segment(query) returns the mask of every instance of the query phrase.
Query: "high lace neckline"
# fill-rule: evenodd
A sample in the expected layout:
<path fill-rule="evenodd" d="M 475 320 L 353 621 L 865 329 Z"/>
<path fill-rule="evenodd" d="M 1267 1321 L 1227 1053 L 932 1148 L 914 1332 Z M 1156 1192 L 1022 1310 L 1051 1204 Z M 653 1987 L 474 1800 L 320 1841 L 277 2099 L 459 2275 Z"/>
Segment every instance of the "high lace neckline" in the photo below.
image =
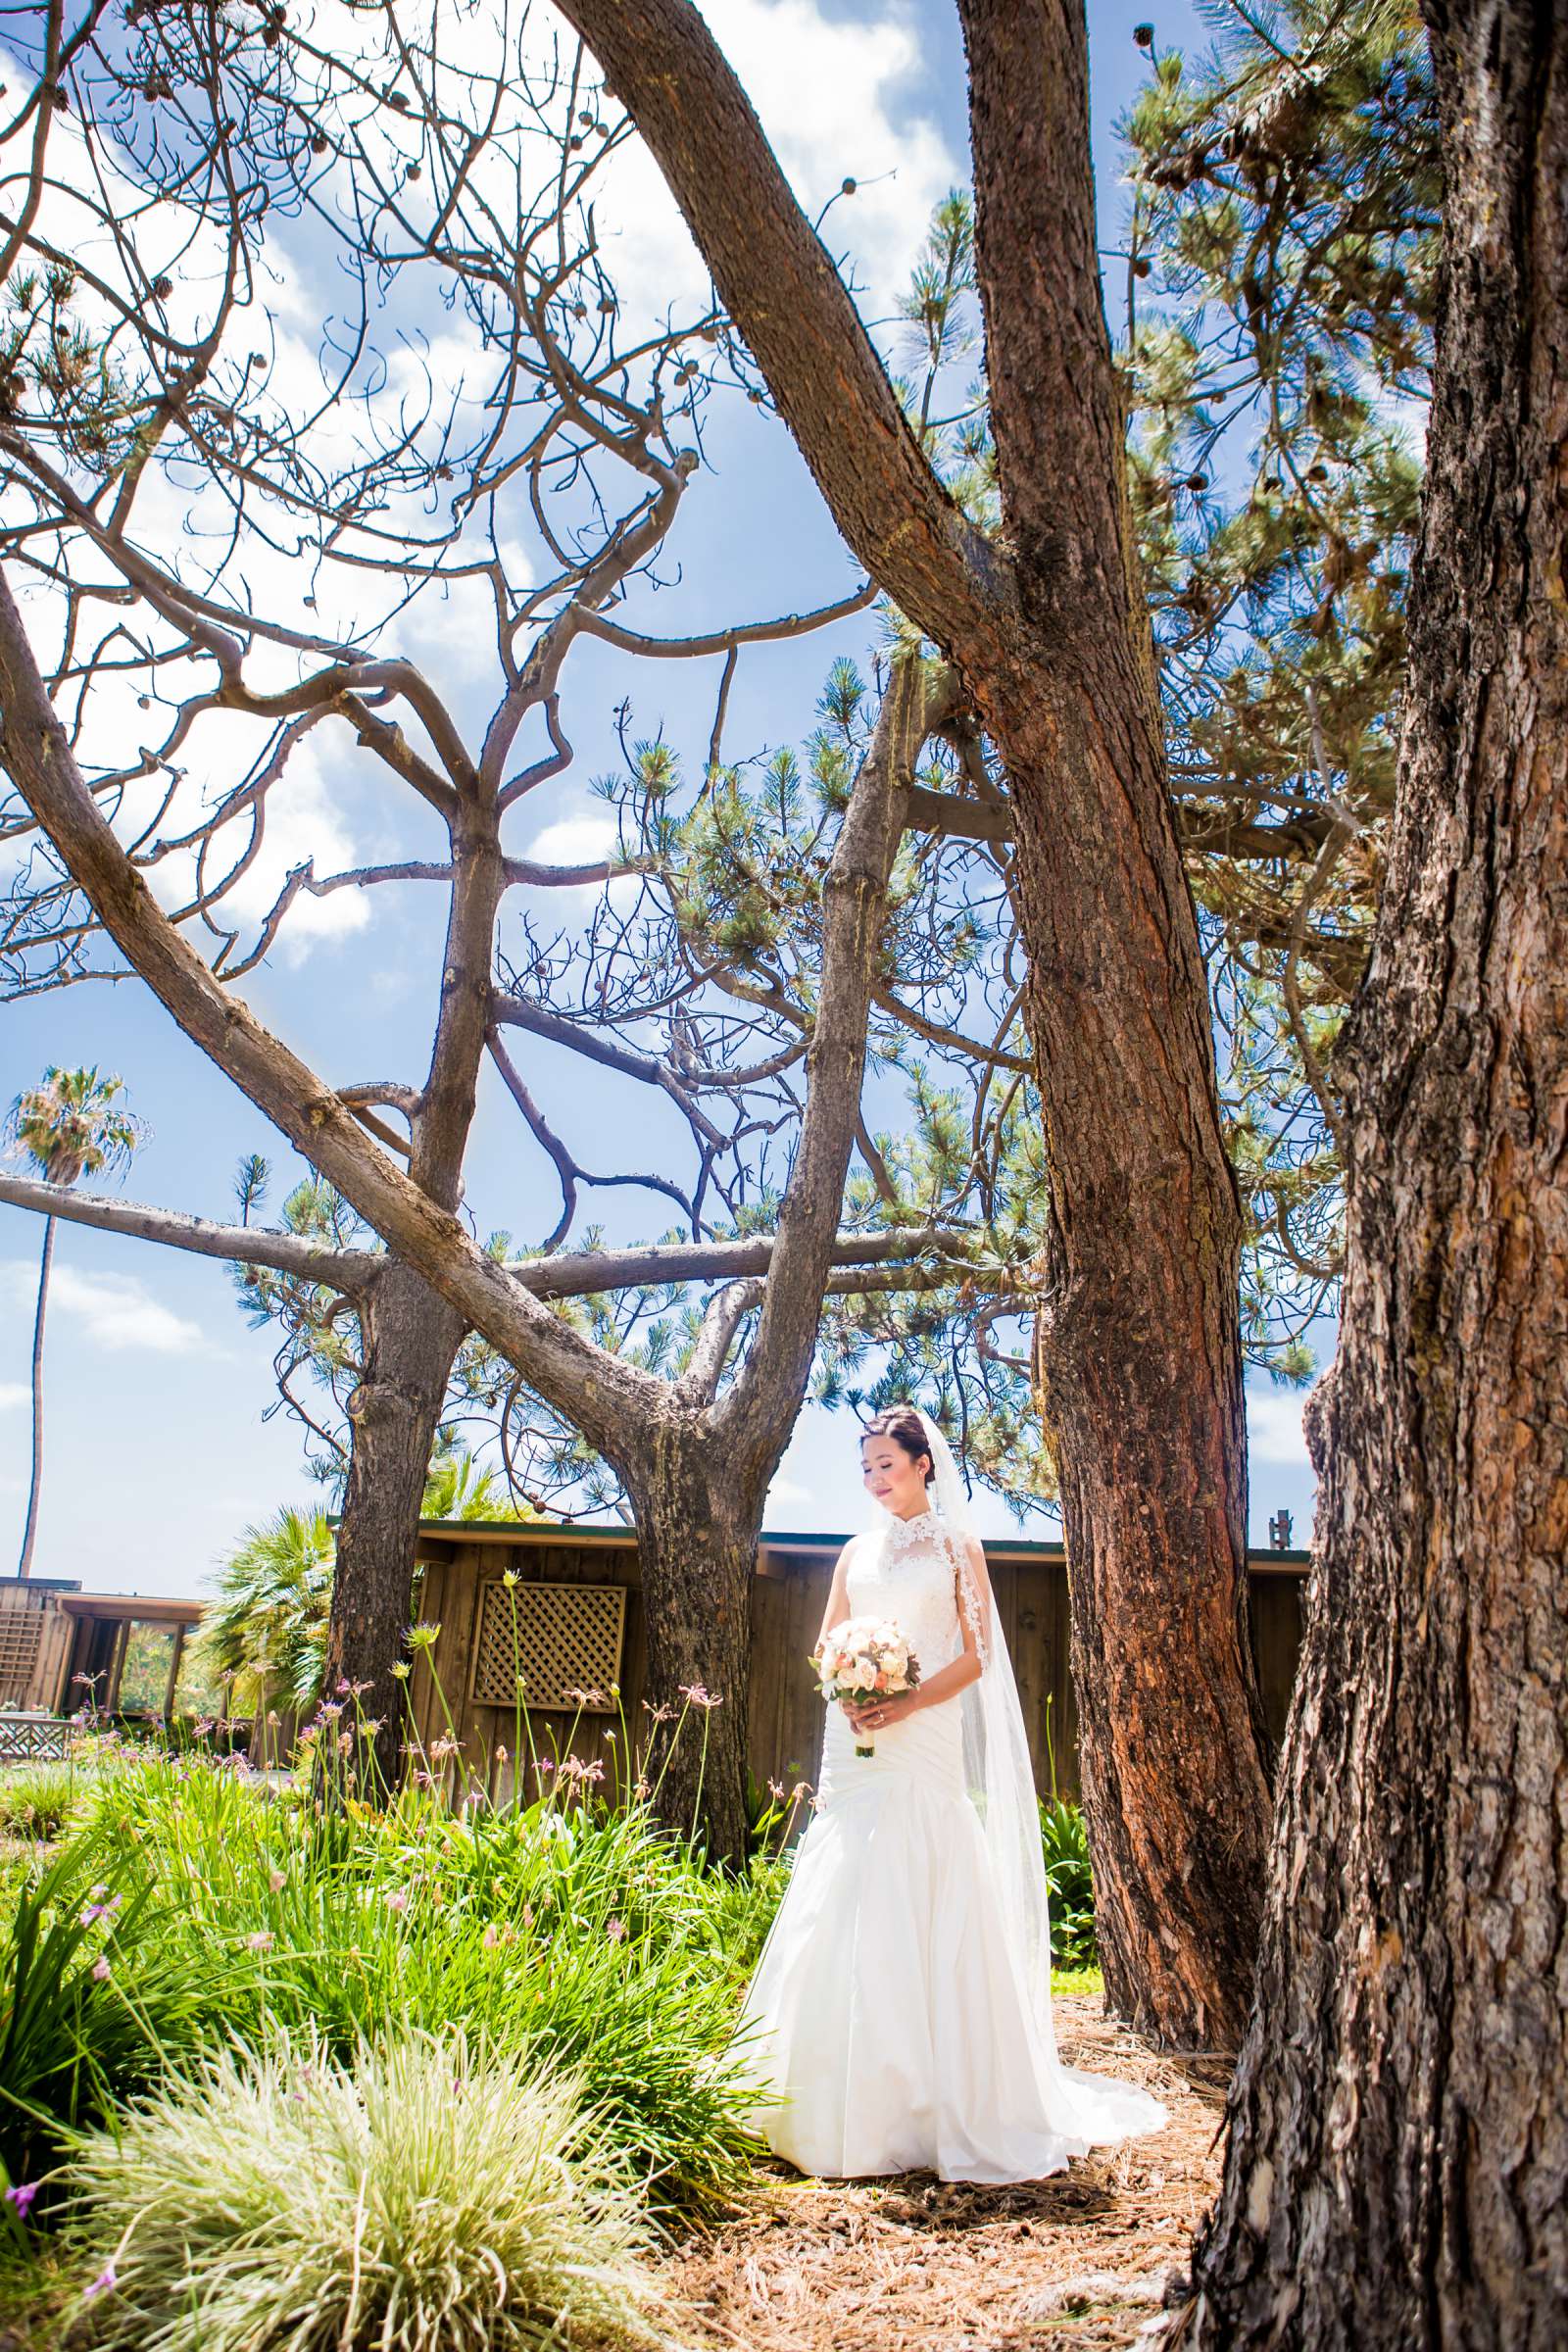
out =
<path fill-rule="evenodd" d="M 895 1554 L 913 1547 L 927 1530 L 933 1541 L 940 1543 L 945 1525 L 936 1510 L 928 1509 L 905 1519 L 889 1513 L 883 1540 L 887 1549 Z"/>

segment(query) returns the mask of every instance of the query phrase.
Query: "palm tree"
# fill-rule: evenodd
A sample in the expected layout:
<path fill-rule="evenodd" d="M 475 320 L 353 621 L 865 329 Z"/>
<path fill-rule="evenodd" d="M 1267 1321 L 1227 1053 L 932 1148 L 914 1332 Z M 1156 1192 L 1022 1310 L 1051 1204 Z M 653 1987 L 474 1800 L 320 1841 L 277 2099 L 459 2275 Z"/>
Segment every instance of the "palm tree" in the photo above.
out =
<path fill-rule="evenodd" d="M 38 1085 L 23 1092 L 14 1102 L 7 1123 L 14 1152 L 30 1158 L 45 1182 L 71 1186 L 80 1178 L 127 1164 L 143 1136 L 142 1123 L 116 1102 L 124 1088 L 119 1075 L 100 1076 L 96 1067 L 64 1070 L 51 1065 Z M 29 1575 L 39 1506 L 42 1469 L 42 1350 L 56 1220 L 52 1215 L 45 1218 L 31 1360 L 32 1441 L 31 1483 L 18 1574 L 24 1580 Z"/>
<path fill-rule="evenodd" d="M 225 1686 L 224 1712 L 245 1717 L 276 1702 L 303 1713 L 319 1692 L 335 1557 L 334 1533 L 326 1508 L 285 1506 L 267 1522 L 247 1528 L 240 1543 L 220 1567 L 218 1600 L 205 1612 L 193 1649 L 193 1675 Z"/>
<path fill-rule="evenodd" d="M 429 1466 L 420 1514 L 426 1520 L 509 1521 L 537 1518 L 540 1514 L 527 1504 L 514 1501 L 504 1480 L 492 1469 L 482 1467 L 470 1450 L 459 1443 L 454 1432 L 444 1426 L 438 1429 Z"/>

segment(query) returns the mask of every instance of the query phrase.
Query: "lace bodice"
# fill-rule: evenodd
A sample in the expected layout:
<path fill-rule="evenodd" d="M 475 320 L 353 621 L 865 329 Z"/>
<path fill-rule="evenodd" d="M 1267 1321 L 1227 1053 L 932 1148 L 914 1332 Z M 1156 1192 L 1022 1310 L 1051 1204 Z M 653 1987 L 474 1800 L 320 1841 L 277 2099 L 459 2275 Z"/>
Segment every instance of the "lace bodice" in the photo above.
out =
<path fill-rule="evenodd" d="M 881 1535 L 862 1538 L 852 1555 L 847 1574 L 847 1594 L 851 1615 L 894 1619 L 911 1645 L 924 1680 L 954 1660 L 962 1646 L 955 1560 L 942 1520 L 929 1511 L 907 1521 L 892 1520 Z"/>

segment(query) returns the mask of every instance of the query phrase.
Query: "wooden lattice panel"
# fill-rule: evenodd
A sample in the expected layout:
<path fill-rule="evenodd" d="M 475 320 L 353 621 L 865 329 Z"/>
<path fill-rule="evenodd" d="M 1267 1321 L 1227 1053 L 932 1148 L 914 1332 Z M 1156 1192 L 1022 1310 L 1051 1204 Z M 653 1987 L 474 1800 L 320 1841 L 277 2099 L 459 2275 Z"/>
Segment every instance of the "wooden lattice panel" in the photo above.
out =
<path fill-rule="evenodd" d="M 37 1662 L 43 1619 L 42 1595 L 21 1593 L 0 1598 L 0 1699 L 25 1703 Z"/>
<path fill-rule="evenodd" d="M 73 1726 L 61 1719 L 12 1714 L 0 1710 L 0 1765 L 66 1759 L 69 1753 L 69 1740 Z"/>
<path fill-rule="evenodd" d="M 529 1710 L 613 1712 L 615 1704 L 609 1691 L 619 1681 L 626 1602 L 625 1589 L 613 1586 L 520 1583 L 509 1590 L 498 1578 L 483 1586 L 475 1656 L 473 1698 L 478 1705 L 514 1706 L 518 1675 L 523 1679 L 523 1698 Z"/>

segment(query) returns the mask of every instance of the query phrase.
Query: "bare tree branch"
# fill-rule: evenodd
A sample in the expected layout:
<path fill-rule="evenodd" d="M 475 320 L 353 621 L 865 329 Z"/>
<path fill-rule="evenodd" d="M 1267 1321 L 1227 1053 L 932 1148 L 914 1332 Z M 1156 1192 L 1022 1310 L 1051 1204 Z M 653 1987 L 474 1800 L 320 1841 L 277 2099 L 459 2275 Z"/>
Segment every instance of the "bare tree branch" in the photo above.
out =
<path fill-rule="evenodd" d="M 833 261 L 804 216 L 739 83 L 691 0 L 561 0 L 561 12 L 595 51 L 610 85 L 631 111 L 702 249 L 724 306 L 744 336 L 849 544 L 874 580 L 930 628 L 938 612 L 962 613 L 965 637 L 973 633 L 975 604 L 1007 596 L 1004 562 L 959 512 L 928 464 Z"/>

